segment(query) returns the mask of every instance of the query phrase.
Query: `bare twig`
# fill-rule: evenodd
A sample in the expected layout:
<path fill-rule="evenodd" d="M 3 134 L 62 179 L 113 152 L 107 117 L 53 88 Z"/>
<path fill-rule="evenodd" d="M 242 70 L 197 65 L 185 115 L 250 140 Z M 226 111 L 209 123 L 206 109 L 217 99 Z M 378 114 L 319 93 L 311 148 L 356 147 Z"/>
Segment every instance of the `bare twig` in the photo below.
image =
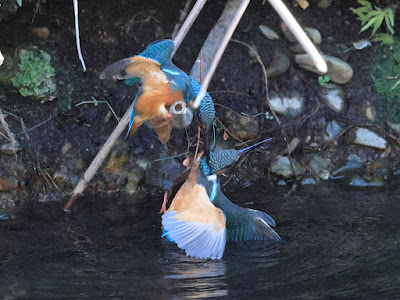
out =
<path fill-rule="evenodd" d="M 53 118 L 54 118 L 54 116 L 50 116 L 49 118 L 42 122 L 26 130 L 23 129 L 23 131 L 18 133 L 18 135 L 21 134 L 28 132 L 41 126 L 48 122 Z"/>
<path fill-rule="evenodd" d="M 72 194 L 64 208 L 64 211 L 70 211 L 71 207 L 76 200 L 79 195 L 84 191 L 87 185 L 92 179 L 96 173 L 100 166 L 107 156 L 119 137 L 125 129 L 128 123 L 130 117 L 130 113 L 133 105 L 132 103 L 125 113 L 121 120 L 116 127 L 98 153 L 85 172 L 83 176 L 75 188 Z"/>
<path fill-rule="evenodd" d="M 207 1 L 208 0 L 197 0 L 197 1 L 190 12 L 184 23 L 183 23 L 175 37 L 173 37 L 174 43 L 175 43 L 175 47 L 171 55 L 173 57 L 177 50 L 180 46 L 183 40 L 186 36 L 189 30 L 193 24 L 203 7 Z"/>
<path fill-rule="evenodd" d="M 78 0 L 73 0 L 74 12 L 75 27 L 76 45 L 78 53 L 79 58 L 81 62 L 83 69 L 84 73 L 86 70 L 86 66 L 82 55 L 80 43 L 79 30 L 78 8 Z"/>
<path fill-rule="evenodd" d="M 35 18 L 39 10 L 40 2 L 40 0 L 37 0 L 35 12 L 31 21 L 31 24 L 33 24 Z"/>
<path fill-rule="evenodd" d="M 79 106 L 85 104 L 91 104 L 96 105 L 96 103 L 101 104 L 107 104 L 110 110 L 118 122 L 120 121 L 120 120 L 116 114 L 114 110 L 111 106 L 108 101 L 97 101 L 96 99 L 96 102 L 92 101 L 82 101 L 74 106 Z"/>
<path fill-rule="evenodd" d="M 26 130 L 25 124 L 22 117 L 20 119 L 21 127 L 23 131 L 23 133 L 24 133 L 27 140 L 31 139 L 30 138 Z"/>
<path fill-rule="evenodd" d="M 184 10 L 181 10 L 180 16 L 178 21 L 174 28 L 173 32 L 171 35 L 172 38 L 174 39 L 177 34 L 179 30 L 179 29 L 185 20 L 189 12 L 192 1 L 193 0 L 187 0 L 185 5 L 183 9 Z"/>
<path fill-rule="evenodd" d="M 305 51 L 311 56 L 316 67 L 321 73 L 326 73 L 328 69 L 326 63 L 318 51 L 302 29 L 298 23 L 281 0 L 268 0 L 273 7 L 277 12 L 297 39 L 302 46 Z"/>
<path fill-rule="evenodd" d="M 14 153 L 16 156 L 16 148 L 17 142 L 14 135 L 9 128 L 9 127 L 6 121 L 5 120 L 2 110 L 0 108 L 0 122 L 2 125 L 11 142 L 11 146 Z"/>
<path fill-rule="evenodd" d="M 205 95 L 206 91 L 218 64 L 235 30 L 247 7 L 251 0 L 243 0 L 237 10 L 230 25 L 227 29 L 227 31 L 221 42 L 220 46 L 215 54 L 202 84 L 202 86 L 194 102 L 193 107 L 197 109 L 199 106 L 202 99 Z"/>

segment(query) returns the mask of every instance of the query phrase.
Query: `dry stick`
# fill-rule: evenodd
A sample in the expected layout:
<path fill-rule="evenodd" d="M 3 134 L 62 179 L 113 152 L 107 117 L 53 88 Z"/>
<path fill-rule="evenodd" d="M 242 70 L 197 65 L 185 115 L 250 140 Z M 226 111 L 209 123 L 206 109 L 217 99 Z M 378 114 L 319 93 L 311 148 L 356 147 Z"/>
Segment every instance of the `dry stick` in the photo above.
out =
<path fill-rule="evenodd" d="M 76 45 L 78 53 L 79 58 L 81 62 L 83 69 L 84 73 L 86 70 L 86 68 L 84 60 L 82 55 L 80 43 L 79 30 L 78 10 L 78 2 L 77 0 L 73 0 L 74 11 L 75 29 L 76 41 Z"/>
<path fill-rule="evenodd" d="M 174 39 L 178 32 L 181 26 L 187 17 L 187 16 L 189 12 L 192 1 L 193 0 L 187 0 L 185 5 L 180 15 L 179 20 L 175 26 L 172 34 L 171 35 L 172 38 Z"/>
<path fill-rule="evenodd" d="M 175 46 L 174 50 L 172 52 L 171 56 L 172 58 L 180 46 L 183 40 L 186 36 L 189 30 L 193 24 L 203 7 L 207 1 L 208 0 L 198 0 L 193 7 L 185 21 L 179 30 L 175 37 L 173 37 L 174 42 Z"/>
<path fill-rule="evenodd" d="M 305 51 L 311 56 L 316 67 L 321 73 L 326 73 L 328 69 L 326 63 L 318 51 L 302 29 L 298 23 L 281 0 L 268 0 L 271 5 L 277 12 L 299 42 L 302 46 Z"/>
<path fill-rule="evenodd" d="M 207 73 L 202 84 L 202 86 L 194 102 L 193 106 L 196 110 L 199 107 L 201 99 L 204 97 L 207 90 L 209 84 L 218 64 L 234 32 L 246 9 L 250 2 L 250 0 L 243 0 L 237 10 L 230 25 L 229 26 L 220 46 L 214 56 Z"/>
<path fill-rule="evenodd" d="M 98 153 L 92 162 L 75 188 L 72 194 L 63 210 L 69 212 L 71 207 L 76 200 L 79 195 L 84 191 L 87 185 L 92 179 L 96 173 L 100 166 L 107 156 L 116 142 L 119 137 L 125 129 L 129 121 L 131 109 L 133 105 L 132 103 L 116 127 Z"/>
<path fill-rule="evenodd" d="M 325 73 L 327 72 L 327 66 L 324 60 L 310 40 L 286 7 L 281 0 L 269 0 L 270 3 L 278 13 L 308 54 L 310 54 L 316 67 L 320 72 Z M 201 100 L 204 96 L 214 72 L 229 41 L 236 27 L 249 3 L 251 0 L 243 0 L 237 11 L 229 28 L 221 44 L 221 46 L 216 53 L 209 69 L 201 89 L 194 103 L 194 108 L 198 108 Z"/>
<path fill-rule="evenodd" d="M 15 136 L 11 131 L 6 121 L 5 120 L 2 110 L 0 108 L 0 123 L 1 123 L 3 127 L 6 132 L 6 133 L 11 141 L 11 146 L 14 153 L 16 156 L 16 147 L 17 141 L 15 140 Z"/>
<path fill-rule="evenodd" d="M 132 109 L 132 104 L 127 110 L 122 118 L 116 127 L 91 163 L 81 179 L 73 191 L 72 194 L 63 210 L 69 212 L 71 207 L 78 197 L 85 189 L 87 185 L 92 179 L 96 173 L 100 166 L 107 156 L 116 142 L 118 138 L 122 133 L 127 126 L 130 118 L 130 113 Z M 194 18 L 189 22 L 184 22 L 174 41 L 175 45 L 175 52 L 180 45 L 185 36 L 189 30 L 195 19 L 204 5 L 206 1 L 204 0 L 198 0 L 187 18 Z M 202 2 L 202 5 L 198 4 Z"/>

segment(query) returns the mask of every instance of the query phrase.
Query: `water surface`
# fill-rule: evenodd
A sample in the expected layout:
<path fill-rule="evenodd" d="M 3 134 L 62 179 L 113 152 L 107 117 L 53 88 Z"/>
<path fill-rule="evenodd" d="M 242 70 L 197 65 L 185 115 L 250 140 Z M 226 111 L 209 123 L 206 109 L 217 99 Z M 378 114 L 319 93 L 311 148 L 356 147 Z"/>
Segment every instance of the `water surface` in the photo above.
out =
<path fill-rule="evenodd" d="M 60 210 L 61 206 L 32 207 L 32 211 L 13 221 L 0 221 L 0 260 L 1 264 L 0 281 L 1 295 L 5 298 L 100 298 L 175 299 L 218 297 L 232 298 L 302 299 L 397 298 L 400 293 L 400 259 L 399 250 L 400 228 L 400 198 L 398 191 L 366 190 L 344 190 L 336 186 L 331 188 L 313 188 L 296 191 L 289 195 L 287 189 L 268 192 L 249 188 L 228 194 L 229 198 L 240 205 L 266 211 L 276 220 L 278 232 L 286 242 L 275 244 L 255 242 L 228 243 L 222 261 L 200 260 L 186 257 L 175 245 L 161 239 L 160 218 L 158 211 L 163 197 L 151 197 L 128 204 L 118 197 L 110 200 L 81 199 L 72 214 L 64 215 Z"/>

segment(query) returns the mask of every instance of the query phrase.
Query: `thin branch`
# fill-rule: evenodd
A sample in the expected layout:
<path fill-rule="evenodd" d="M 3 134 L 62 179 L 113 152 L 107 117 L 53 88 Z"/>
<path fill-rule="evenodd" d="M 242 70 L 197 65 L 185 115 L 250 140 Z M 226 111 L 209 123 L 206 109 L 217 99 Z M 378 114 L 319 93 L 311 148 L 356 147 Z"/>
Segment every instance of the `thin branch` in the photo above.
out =
<path fill-rule="evenodd" d="M 98 153 L 85 172 L 83 176 L 75 188 L 69 200 L 65 206 L 63 210 L 68 212 L 73 204 L 76 200 L 79 195 L 84 191 L 87 185 L 93 178 L 100 166 L 107 156 L 116 142 L 118 138 L 126 128 L 127 125 L 130 118 L 130 113 L 133 105 L 132 103 L 125 113 L 121 120 L 116 127 Z"/>
<path fill-rule="evenodd" d="M 120 120 L 114 110 L 111 106 L 108 101 L 96 101 L 98 102 L 90 101 L 83 101 L 79 103 L 74 106 L 79 106 L 85 104 L 91 104 L 96 105 L 96 103 L 101 104 L 107 104 L 110 110 L 118 122 L 120 121 Z"/>
<path fill-rule="evenodd" d="M 34 129 L 43 125 L 48 122 L 53 118 L 55 117 L 53 116 L 50 117 L 44 121 L 26 130 L 22 130 L 24 131 L 18 133 L 18 135 L 21 134 L 28 132 Z"/>
<path fill-rule="evenodd" d="M 11 142 L 11 146 L 14 153 L 16 156 L 16 148 L 17 142 L 15 138 L 15 136 L 11 131 L 6 121 L 5 120 L 2 110 L 0 108 L 0 122 L 2 125 Z"/>
<path fill-rule="evenodd" d="M 202 86 L 194 102 L 193 106 L 196 110 L 198 108 L 203 97 L 204 97 L 213 75 L 220 60 L 234 32 L 246 9 L 250 2 L 250 0 L 243 0 L 237 10 L 235 14 L 231 23 L 227 29 L 227 31 L 222 41 L 221 42 L 220 46 L 214 56 L 207 73 L 202 84 Z"/>
<path fill-rule="evenodd" d="M 177 34 L 179 30 L 179 29 L 185 20 L 189 12 L 192 1 L 193 0 L 187 0 L 185 5 L 183 9 L 184 10 L 181 10 L 180 16 L 178 21 L 174 28 L 173 32 L 171 35 L 172 38 L 174 39 Z"/>
<path fill-rule="evenodd" d="M 86 66 L 82 55 L 80 43 L 79 30 L 78 10 L 78 0 L 73 0 L 74 12 L 75 27 L 76 45 L 78 53 L 79 58 L 81 62 L 83 68 L 83 72 L 87 71 L 86 70 Z"/>
<path fill-rule="evenodd" d="M 326 63 L 314 45 L 307 36 L 293 16 L 281 0 L 268 0 L 273 7 L 277 12 L 285 23 L 302 46 L 305 51 L 311 56 L 316 67 L 321 73 L 326 73 L 328 69 Z"/>
<path fill-rule="evenodd" d="M 205 4 L 208 0 L 197 0 L 197 1 L 193 7 L 185 21 L 182 25 L 175 37 L 173 37 L 175 47 L 171 55 L 172 58 L 180 46 L 197 17 Z"/>

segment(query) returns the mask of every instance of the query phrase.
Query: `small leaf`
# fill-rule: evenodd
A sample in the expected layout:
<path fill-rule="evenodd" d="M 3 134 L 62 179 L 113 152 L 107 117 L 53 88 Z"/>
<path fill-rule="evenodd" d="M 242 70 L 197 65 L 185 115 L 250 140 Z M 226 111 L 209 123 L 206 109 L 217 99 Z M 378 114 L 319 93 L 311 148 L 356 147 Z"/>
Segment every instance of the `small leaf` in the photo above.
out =
<path fill-rule="evenodd" d="M 394 17 L 393 10 L 389 8 L 387 8 L 387 15 L 390 21 L 391 26 L 393 27 L 394 25 Z"/>
<path fill-rule="evenodd" d="M 376 18 L 376 22 L 375 22 L 373 30 L 371 35 L 374 35 L 379 28 L 383 21 L 384 17 L 383 15 L 378 15 Z"/>
<path fill-rule="evenodd" d="M 375 23 L 375 18 L 377 17 L 372 18 L 363 28 L 362 26 L 362 29 L 360 31 L 360 33 L 364 31 L 370 27 Z"/>
<path fill-rule="evenodd" d="M 22 0 L 16 0 L 17 3 L 21 8 L 22 4 Z"/>
<path fill-rule="evenodd" d="M 393 90 L 398 86 L 400 85 L 400 80 L 398 80 L 389 91 L 391 92 Z"/>

